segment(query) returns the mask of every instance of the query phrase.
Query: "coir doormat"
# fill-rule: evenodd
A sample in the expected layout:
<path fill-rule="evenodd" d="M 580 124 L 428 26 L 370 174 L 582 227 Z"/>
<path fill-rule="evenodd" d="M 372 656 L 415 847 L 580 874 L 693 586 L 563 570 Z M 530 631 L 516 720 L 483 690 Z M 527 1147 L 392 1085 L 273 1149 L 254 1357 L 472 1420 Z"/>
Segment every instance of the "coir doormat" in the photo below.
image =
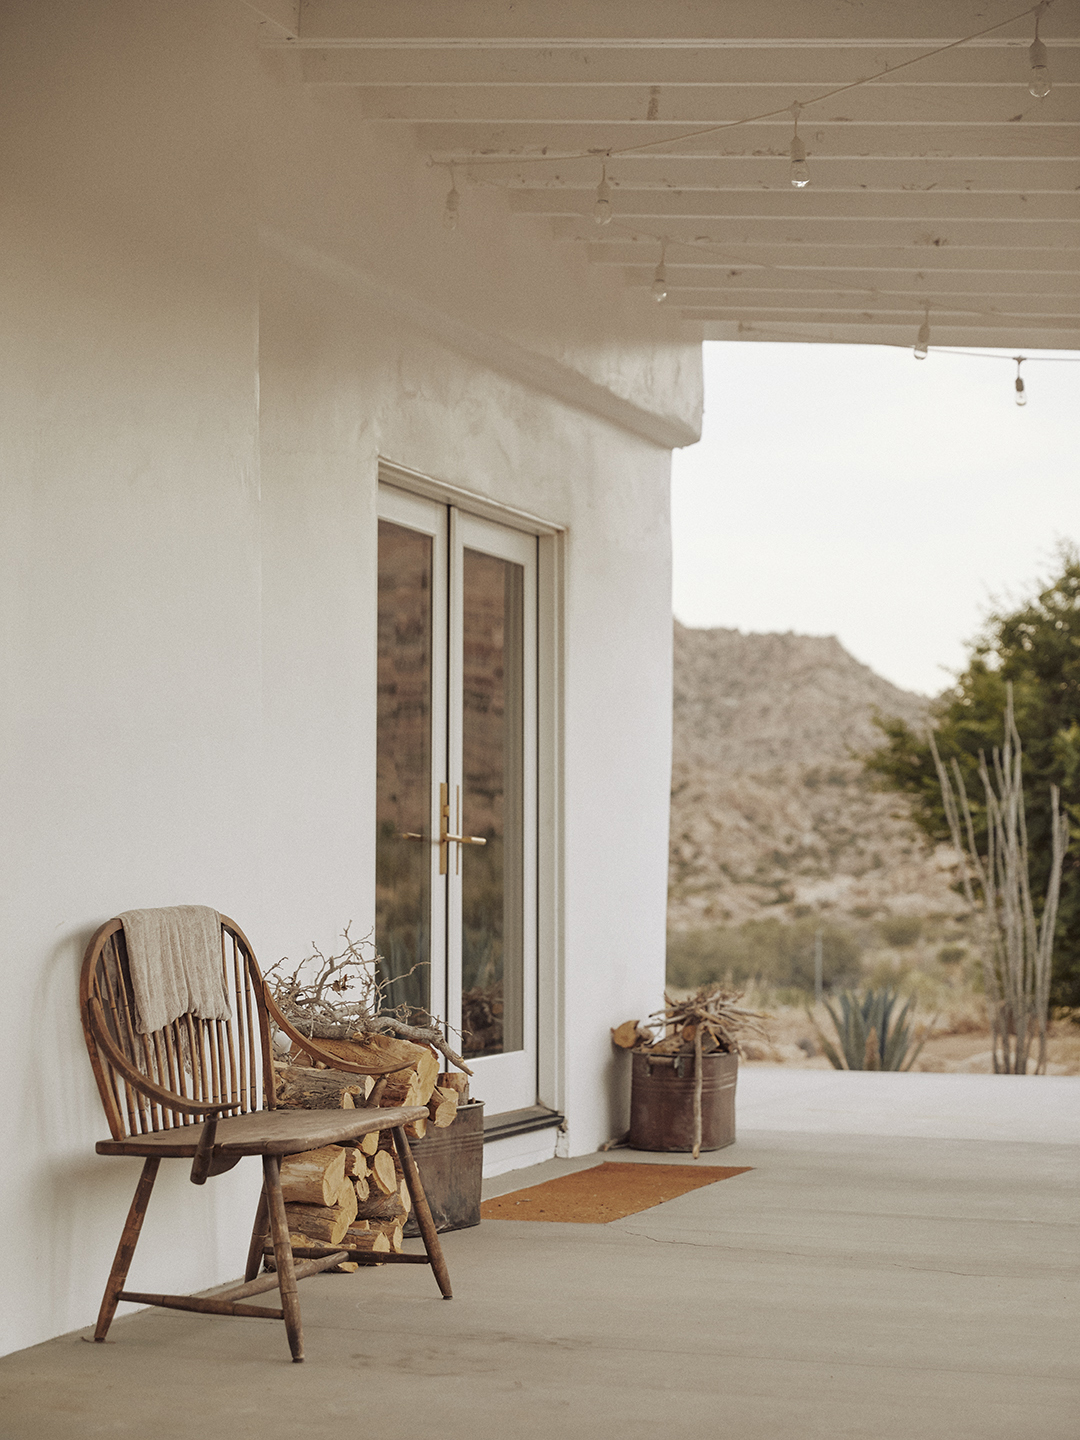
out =
<path fill-rule="evenodd" d="M 752 1168 L 690 1165 L 604 1162 L 596 1166 L 482 1202 L 481 1219 L 504 1219 L 575 1223 L 607 1223 L 648 1209 L 693 1190 L 744 1173 Z"/>

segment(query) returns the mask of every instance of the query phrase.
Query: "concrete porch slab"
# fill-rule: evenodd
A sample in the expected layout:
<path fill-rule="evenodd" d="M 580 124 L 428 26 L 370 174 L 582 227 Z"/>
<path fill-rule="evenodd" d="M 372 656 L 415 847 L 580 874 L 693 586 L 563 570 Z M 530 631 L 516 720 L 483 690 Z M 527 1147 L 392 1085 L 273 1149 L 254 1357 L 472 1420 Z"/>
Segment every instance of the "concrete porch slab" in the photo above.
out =
<path fill-rule="evenodd" d="M 823 1134 L 863 1134 L 932 1138 L 1080 1144 L 1080 1076 L 1028 1076 L 803 1070 L 785 1066 L 751 1064 L 740 1066 L 737 1094 L 737 1119 L 740 1130 L 801 1132 Z"/>
<path fill-rule="evenodd" d="M 1080 1226 L 1076 1203 L 1080 1148 L 1044 1140 L 881 1133 L 882 1124 L 983 1125 L 970 1092 L 942 1082 L 977 1080 L 1000 1086 L 1002 1076 L 835 1077 L 852 1084 L 806 1090 L 807 1071 L 759 1078 L 750 1069 L 743 1075 L 739 1141 L 698 1163 L 753 1165 L 752 1171 L 607 1226 L 497 1221 L 444 1237 L 457 1299 L 443 1303 L 426 1268 L 398 1266 L 302 1283 L 308 1361 L 293 1367 L 279 1326 L 153 1310 L 117 1322 L 107 1347 L 68 1336 L 0 1360 L 0 1436 L 7 1440 L 113 1436 L 167 1440 L 331 1440 L 352 1434 L 406 1440 L 431 1431 L 452 1440 L 506 1440 L 507 1436 L 645 1440 L 670 1430 L 691 1440 L 729 1432 L 748 1440 L 1012 1440 L 1018 1432 L 1049 1440 L 1074 1440 L 1080 1380 L 1075 1334 Z M 1044 1106 L 1080 1101 L 1080 1081 L 1070 1088 L 1024 1081 L 1033 1129 Z M 486 1188 L 507 1190 L 604 1159 L 593 1155 L 499 1177 Z M 870 1080 L 933 1081 L 939 1098 L 900 1097 Z M 821 1109 L 829 1095 L 836 1124 L 876 1123 L 879 1133 L 826 1132 Z M 139 1256 L 138 1284 L 152 1281 L 152 1256 Z M 619 1150 L 617 1159 L 688 1160 Z M 794 1128 L 776 1129 L 782 1103 Z"/>

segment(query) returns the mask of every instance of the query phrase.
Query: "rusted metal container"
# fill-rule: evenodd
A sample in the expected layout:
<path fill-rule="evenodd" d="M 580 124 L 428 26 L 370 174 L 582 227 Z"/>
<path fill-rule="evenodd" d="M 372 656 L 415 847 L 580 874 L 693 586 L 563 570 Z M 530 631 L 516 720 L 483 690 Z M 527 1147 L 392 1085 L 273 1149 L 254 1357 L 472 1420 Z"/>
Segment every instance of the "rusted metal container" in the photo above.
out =
<path fill-rule="evenodd" d="M 429 1124 L 424 1139 L 409 1142 L 419 1167 L 425 1191 L 437 1230 L 443 1232 L 467 1228 L 480 1223 L 480 1212 L 483 1154 L 483 1123 L 484 1101 L 472 1101 L 459 1108 L 454 1122 L 443 1129 Z M 411 1214 L 402 1231 L 406 1237 L 417 1237 L 420 1232 Z"/>
<path fill-rule="evenodd" d="M 632 1057 L 631 1113 L 629 1143 L 631 1147 L 649 1151 L 691 1152 L 693 1148 L 694 1056 L 661 1057 L 635 1052 Z M 702 1057 L 702 1151 L 715 1150 L 732 1144 L 735 1139 L 735 1097 L 738 1056 L 715 1051 Z"/>

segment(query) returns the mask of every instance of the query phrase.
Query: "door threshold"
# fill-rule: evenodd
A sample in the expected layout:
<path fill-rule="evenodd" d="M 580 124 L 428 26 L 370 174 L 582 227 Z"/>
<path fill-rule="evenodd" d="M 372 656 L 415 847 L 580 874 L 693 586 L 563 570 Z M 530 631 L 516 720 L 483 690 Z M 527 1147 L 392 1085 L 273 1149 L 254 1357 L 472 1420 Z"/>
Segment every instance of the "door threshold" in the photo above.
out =
<path fill-rule="evenodd" d="M 565 1116 L 544 1106 L 538 1105 L 484 1117 L 484 1143 L 513 1136 L 551 1128 L 561 1128 L 565 1122 Z"/>

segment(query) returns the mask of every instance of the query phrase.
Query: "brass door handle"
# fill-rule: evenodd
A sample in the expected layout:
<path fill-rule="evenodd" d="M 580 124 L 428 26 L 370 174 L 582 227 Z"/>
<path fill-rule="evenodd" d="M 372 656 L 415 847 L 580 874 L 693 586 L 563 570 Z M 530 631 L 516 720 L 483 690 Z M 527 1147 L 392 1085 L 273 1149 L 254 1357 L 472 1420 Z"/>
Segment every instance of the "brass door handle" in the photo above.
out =
<path fill-rule="evenodd" d="M 454 843 L 460 845 L 486 845 L 487 838 L 455 834 L 449 831 L 450 808 L 448 783 L 440 783 L 440 820 L 439 847 L 440 851 L 439 872 L 442 876 L 448 872 L 448 843 Z M 456 787 L 457 793 L 458 811 L 460 816 L 460 787 Z"/>
<path fill-rule="evenodd" d="M 423 840 L 427 837 L 422 833 L 416 832 L 398 832 L 397 838 L 415 840 Z"/>

